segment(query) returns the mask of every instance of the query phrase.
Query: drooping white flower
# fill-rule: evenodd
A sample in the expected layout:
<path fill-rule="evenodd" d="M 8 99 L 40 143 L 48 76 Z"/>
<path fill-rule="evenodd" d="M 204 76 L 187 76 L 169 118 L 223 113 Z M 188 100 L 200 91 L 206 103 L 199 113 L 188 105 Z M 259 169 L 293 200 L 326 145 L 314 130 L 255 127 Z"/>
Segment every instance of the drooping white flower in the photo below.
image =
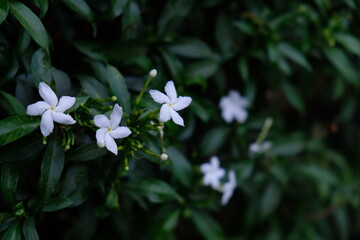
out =
<path fill-rule="evenodd" d="M 96 126 L 100 128 L 96 131 L 96 135 L 97 143 L 99 147 L 105 147 L 110 151 L 116 155 L 117 155 L 118 151 L 117 145 L 114 139 L 124 138 L 130 135 L 132 133 L 128 127 L 123 127 L 119 126 L 123 113 L 122 108 L 116 103 L 110 116 L 110 120 L 104 115 L 96 115 L 94 118 L 94 122 Z"/>
<path fill-rule="evenodd" d="M 211 186 L 213 189 L 218 190 L 220 186 L 220 179 L 225 176 L 225 171 L 224 169 L 220 167 L 219 158 L 215 156 L 214 156 L 210 158 L 210 163 L 205 163 L 201 164 L 200 169 L 201 171 L 204 175 L 203 180 L 203 184 L 207 186 Z"/>
<path fill-rule="evenodd" d="M 226 205 L 232 196 L 237 184 L 235 172 L 232 170 L 230 170 L 228 174 L 228 182 L 226 182 L 223 186 L 221 190 L 223 194 L 222 195 L 221 203 L 222 205 Z"/>
<path fill-rule="evenodd" d="M 68 114 L 64 114 L 64 112 L 73 106 L 75 102 L 75 97 L 66 96 L 62 96 L 59 101 L 56 95 L 52 89 L 44 82 L 40 82 L 39 87 L 39 93 L 41 97 L 42 97 L 44 101 L 39 101 L 35 103 L 28 106 L 27 109 L 27 114 L 34 116 L 38 115 L 42 115 L 40 124 L 40 128 L 43 135 L 46 136 L 50 135 L 52 133 L 54 126 L 54 121 L 63 124 L 73 124 L 77 122 Z"/>
<path fill-rule="evenodd" d="M 250 144 L 249 149 L 250 153 L 254 153 L 252 154 L 259 153 L 263 153 L 270 149 L 272 145 L 271 142 L 267 141 L 265 141 L 259 144 L 255 142 L 255 143 Z"/>
<path fill-rule="evenodd" d="M 160 120 L 161 122 L 165 122 L 171 119 L 177 124 L 183 126 L 184 126 L 184 122 L 182 118 L 177 112 L 178 111 L 183 109 L 189 106 L 192 100 L 192 98 L 187 96 L 183 97 L 184 96 L 177 97 L 177 94 L 173 81 L 168 81 L 165 87 L 165 89 L 166 95 L 157 90 L 150 90 L 149 92 L 154 101 L 158 103 L 163 104 L 160 110 Z"/>
<path fill-rule="evenodd" d="M 235 120 L 240 123 L 241 123 L 245 122 L 248 116 L 248 113 L 246 109 L 249 105 L 249 104 L 248 100 L 244 97 L 242 97 L 238 91 L 234 90 L 230 90 L 228 95 L 221 98 L 219 106 L 220 106 L 222 113 L 221 113 L 224 120 L 228 123 L 233 122 L 231 121 Z"/>

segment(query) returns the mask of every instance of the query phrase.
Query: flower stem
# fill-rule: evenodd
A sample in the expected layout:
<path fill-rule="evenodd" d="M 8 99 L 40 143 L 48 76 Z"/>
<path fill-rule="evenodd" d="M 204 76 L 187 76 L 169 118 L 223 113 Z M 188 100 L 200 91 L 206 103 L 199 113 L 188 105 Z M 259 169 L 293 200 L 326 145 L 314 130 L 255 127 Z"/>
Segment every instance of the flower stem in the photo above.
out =
<path fill-rule="evenodd" d="M 153 78 L 150 74 L 147 78 L 147 79 L 142 89 L 135 102 L 135 107 L 139 104 L 143 96 L 145 91 Z"/>
<path fill-rule="evenodd" d="M 263 142 L 267 136 L 268 133 L 273 123 L 273 119 L 271 117 L 267 117 L 265 121 L 261 131 L 256 141 L 257 144 L 259 144 Z"/>

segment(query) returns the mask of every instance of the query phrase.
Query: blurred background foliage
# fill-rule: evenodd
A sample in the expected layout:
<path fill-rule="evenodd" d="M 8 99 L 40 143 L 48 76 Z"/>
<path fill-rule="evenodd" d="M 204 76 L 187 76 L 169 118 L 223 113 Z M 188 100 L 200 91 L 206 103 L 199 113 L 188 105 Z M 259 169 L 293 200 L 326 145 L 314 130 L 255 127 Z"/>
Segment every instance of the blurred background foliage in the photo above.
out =
<path fill-rule="evenodd" d="M 186 128 L 181 128 L 165 123 L 165 143 L 170 159 L 167 164 L 138 152 L 130 160 L 130 171 L 111 172 L 114 166 L 124 169 L 122 161 L 97 148 L 93 137 L 78 128 L 75 146 L 64 154 L 56 155 L 65 161 L 61 176 L 56 181 L 54 189 L 46 193 L 37 190 L 38 181 L 44 181 L 42 159 L 46 148 L 42 143 L 39 130 L 0 148 L 1 174 L 0 213 L 0 235 L 7 239 L 64 239 L 180 239 L 233 240 L 252 239 L 281 240 L 360 239 L 359 196 L 359 153 L 360 21 L 360 2 L 356 0 L 271 1 L 249 0 L 165 0 L 72 0 L 54 1 L 42 0 L 24 1 L 0 0 L 0 118 L 25 114 L 25 107 L 38 99 L 34 83 L 54 80 L 58 95 L 90 96 L 95 99 L 124 94 L 112 85 L 106 63 L 116 67 L 124 77 L 132 102 L 141 90 L 150 69 L 158 69 L 158 77 L 151 82 L 151 89 L 162 89 L 167 80 L 173 79 L 180 95 L 193 97 L 190 109 L 183 112 Z M 238 186 L 233 197 L 225 207 L 220 206 L 218 193 L 200 185 L 202 176 L 197 167 L 213 155 L 219 156 L 223 167 L 236 170 Z M 220 117 L 218 102 L 231 89 L 237 89 L 248 98 L 251 103 L 248 122 L 242 124 L 226 124 Z M 274 145 L 267 154 L 249 155 L 249 144 L 255 141 L 266 117 L 273 117 L 274 124 L 267 138 Z M 142 134 L 142 143 L 155 153 L 161 153 L 160 141 L 152 134 Z M 143 107 L 156 108 L 149 96 L 144 96 Z M 49 194 L 47 200 L 40 205 L 33 204 L 43 194 Z M 51 147 L 56 148 L 59 140 L 53 139 Z M 129 112 L 131 103 L 123 107 Z"/>

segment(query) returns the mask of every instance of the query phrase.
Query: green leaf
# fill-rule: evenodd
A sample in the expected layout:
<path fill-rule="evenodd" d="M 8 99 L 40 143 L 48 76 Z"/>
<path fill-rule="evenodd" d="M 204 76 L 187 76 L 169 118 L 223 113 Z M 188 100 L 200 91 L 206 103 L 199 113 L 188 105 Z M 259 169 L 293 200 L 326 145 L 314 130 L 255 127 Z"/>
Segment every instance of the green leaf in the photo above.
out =
<path fill-rule="evenodd" d="M 343 51 L 337 48 L 331 48 L 329 47 L 324 49 L 324 53 L 325 55 L 331 63 L 343 76 L 348 82 L 356 86 L 358 86 L 359 85 L 358 78 L 357 74 L 353 67 L 351 63 Z"/>
<path fill-rule="evenodd" d="M 76 110 L 80 107 L 81 104 L 85 104 L 89 98 L 88 96 L 85 96 L 81 97 L 76 97 L 76 100 L 73 106 L 64 113 L 70 113 Z"/>
<path fill-rule="evenodd" d="M 6 0 L 0 0 L 0 26 L 2 22 L 4 22 L 8 15 L 9 8 L 8 1 Z"/>
<path fill-rule="evenodd" d="M 173 147 L 169 147 L 166 152 L 170 158 L 172 164 L 171 165 L 172 172 L 173 172 L 175 177 L 179 182 L 188 187 L 192 187 L 193 173 L 193 169 L 191 165 L 184 155 L 177 149 Z"/>
<path fill-rule="evenodd" d="M 122 185 L 122 188 L 125 190 L 138 193 L 149 199 L 149 201 L 156 203 L 167 202 L 167 201 L 176 200 L 180 202 L 183 202 L 183 198 L 169 185 L 167 183 L 157 179 L 143 179 L 141 180 L 140 180 L 128 182 Z"/>
<path fill-rule="evenodd" d="M 249 77 L 249 69 L 247 61 L 245 57 L 241 57 L 238 62 L 238 70 L 243 80 L 243 81 L 247 81 Z"/>
<path fill-rule="evenodd" d="M 232 19 L 224 15 L 220 15 L 217 19 L 215 27 L 215 40 L 216 38 L 218 48 L 220 49 L 225 59 L 229 59 L 234 53 L 234 51 L 232 51 L 233 43 L 233 32 Z"/>
<path fill-rule="evenodd" d="M 9 94 L 0 90 L 0 95 L 2 95 L 5 100 L 6 100 L 8 109 L 9 109 L 10 114 L 14 116 L 15 115 L 21 115 L 25 114 L 25 109 L 21 102 L 16 98 Z"/>
<path fill-rule="evenodd" d="M 203 137 L 203 138 L 200 144 L 200 150 L 203 156 L 209 156 L 213 154 L 225 143 L 226 139 L 230 133 L 230 129 L 226 127 L 217 127 L 212 129 Z"/>
<path fill-rule="evenodd" d="M 331 185 L 336 183 L 337 182 L 338 182 L 337 178 L 330 169 L 326 169 L 314 164 L 307 164 L 309 165 L 304 165 L 298 166 L 297 171 L 302 174 L 308 177 L 312 178 L 321 183 L 323 183 Z"/>
<path fill-rule="evenodd" d="M 49 141 L 48 145 L 45 152 L 41 165 L 41 176 L 39 182 L 39 188 L 42 200 L 46 200 L 50 198 L 50 197 L 55 191 L 61 176 L 64 166 L 64 149 L 61 143 L 61 139 L 54 135 Z"/>
<path fill-rule="evenodd" d="M 88 183 L 88 177 L 87 168 L 84 166 L 79 165 L 75 165 L 68 169 L 63 179 L 60 190 L 59 195 L 60 196 L 65 196 L 70 199 L 71 199 L 73 203 L 72 207 L 77 206 L 83 203 L 87 198 L 89 186 Z"/>
<path fill-rule="evenodd" d="M 110 189 L 109 193 L 108 193 L 106 198 L 105 207 L 108 209 L 114 210 L 118 210 L 120 209 L 119 202 L 119 197 L 118 192 L 114 184 L 113 184 Z"/>
<path fill-rule="evenodd" d="M 305 57 L 302 53 L 292 46 L 286 43 L 280 43 L 278 47 L 278 48 L 282 55 L 290 59 L 295 62 L 309 71 L 313 70 L 311 66 Z"/>
<path fill-rule="evenodd" d="M 24 239 L 27 240 L 39 240 L 39 237 L 36 228 L 35 221 L 34 217 L 30 217 L 26 219 L 23 224 L 23 231 Z"/>
<path fill-rule="evenodd" d="M 80 81 L 81 85 L 85 91 L 91 98 L 96 99 L 101 99 L 108 98 L 111 96 L 110 95 L 104 85 L 94 78 L 89 76 L 79 76 Z"/>
<path fill-rule="evenodd" d="M 198 230 L 206 240 L 223 240 L 225 239 L 225 235 L 220 225 L 208 214 L 204 212 L 196 211 L 192 211 L 191 214 L 192 220 L 194 224 Z"/>
<path fill-rule="evenodd" d="M 35 41 L 36 42 L 43 48 L 47 51 L 49 51 L 49 41 L 48 36 L 44 27 L 42 23 L 38 17 L 27 7 L 21 3 L 16 1 L 10 3 L 10 11 Z"/>
<path fill-rule="evenodd" d="M 45 212 L 53 212 L 66 208 L 70 207 L 73 205 L 73 201 L 70 199 L 66 197 L 55 197 L 57 198 L 52 198 L 47 201 L 45 206 L 43 207 L 42 211 Z"/>
<path fill-rule="evenodd" d="M 303 101 L 298 92 L 293 86 L 288 83 L 289 82 L 284 81 L 282 85 L 282 87 L 287 98 L 291 105 L 300 112 L 303 113 L 304 111 L 305 110 Z"/>
<path fill-rule="evenodd" d="M 106 149 L 104 148 L 99 148 L 97 145 L 97 143 L 88 143 L 77 148 L 68 155 L 68 158 L 73 161 L 78 162 L 91 161 L 97 159 L 99 159 L 104 156 L 108 153 Z"/>
<path fill-rule="evenodd" d="M 199 61 L 192 64 L 188 66 L 187 76 L 201 76 L 205 78 L 211 77 L 217 70 L 219 66 L 219 62 L 214 60 L 202 60 L 204 61 Z"/>
<path fill-rule="evenodd" d="M 360 41 L 355 37 L 349 34 L 343 33 L 338 33 L 334 35 L 335 40 L 336 40 L 345 48 L 350 52 L 360 57 Z"/>
<path fill-rule="evenodd" d="M 43 50 L 45 49 L 38 49 L 33 55 L 31 61 L 31 73 L 36 86 L 38 86 L 40 82 L 44 82 L 51 86 L 52 79 L 50 69 L 51 69 L 51 65 L 49 55 Z"/>
<path fill-rule="evenodd" d="M 21 231 L 19 222 L 17 222 L 13 224 L 12 225 L 6 232 L 2 239 L 3 240 L 21 240 Z"/>
<path fill-rule="evenodd" d="M 137 29 L 139 24 L 141 21 L 141 14 L 140 9 L 136 1 L 130 1 L 125 10 L 123 15 L 122 24 L 122 28 L 123 30 L 132 29 Z"/>
<path fill-rule="evenodd" d="M 26 135 L 36 129 L 40 124 L 40 118 L 26 115 L 21 115 L 23 116 L 15 116 L 4 119 L 0 121 L 0 146 L 7 144 Z"/>
<path fill-rule="evenodd" d="M 173 43 L 167 47 L 168 51 L 176 55 L 183 56 L 181 57 L 196 58 L 200 58 L 211 57 L 212 53 L 211 49 L 207 46 L 207 44 L 200 40 L 195 38 L 191 38 L 187 39 L 182 39 L 174 43 Z"/>
<path fill-rule="evenodd" d="M 115 18 L 121 15 L 125 8 L 128 2 L 128 0 L 112 0 L 112 3 L 111 10 L 110 10 L 112 18 Z"/>
<path fill-rule="evenodd" d="M 280 201 L 281 195 L 281 190 L 279 186 L 274 182 L 270 182 L 266 187 L 266 188 L 263 194 L 260 199 L 260 207 L 259 205 L 261 217 L 266 217 L 270 215 L 275 209 L 278 205 Z"/>
<path fill-rule="evenodd" d="M 46 14 L 48 10 L 48 0 L 38 0 L 39 5 L 40 9 L 40 18 L 43 18 Z"/>
<path fill-rule="evenodd" d="M 124 108 L 124 112 L 129 112 L 131 111 L 130 100 L 130 95 L 127 88 L 124 77 L 122 75 L 116 68 L 108 64 L 107 69 L 107 74 L 106 78 L 109 84 L 112 94 L 115 95 L 120 106 Z"/>
<path fill-rule="evenodd" d="M 13 164 L 2 163 L 1 166 L 1 184 L 2 198 L 11 204 L 15 204 L 16 202 L 17 185 L 19 177 L 19 172 L 18 167 Z"/>
<path fill-rule="evenodd" d="M 88 21 L 91 22 L 93 19 L 93 15 L 91 10 L 88 4 L 83 0 L 63 0 L 64 3 L 72 10 L 83 17 Z"/>

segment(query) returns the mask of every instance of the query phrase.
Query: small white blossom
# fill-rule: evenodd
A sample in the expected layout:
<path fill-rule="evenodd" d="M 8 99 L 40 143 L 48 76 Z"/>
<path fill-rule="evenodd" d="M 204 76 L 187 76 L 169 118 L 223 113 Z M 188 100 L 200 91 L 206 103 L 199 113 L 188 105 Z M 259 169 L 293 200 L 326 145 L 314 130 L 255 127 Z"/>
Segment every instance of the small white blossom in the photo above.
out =
<path fill-rule="evenodd" d="M 183 109 L 189 106 L 193 98 L 184 96 L 177 97 L 177 94 L 173 81 L 168 81 L 165 87 L 165 89 L 166 95 L 157 90 L 150 90 L 149 92 L 154 101 L 158 103 L 163 104 L 160 110 L 160 118 L 159 118 L 161 122 L 165 122 L 171 119 L 177 124 L 183 126 L 184 126 L 184 122 L 182 118 L 177 112 L 178 111 Z"/>
<path fill-rule="evenodd" d="M 265 141 L 259 144 L 255 142 L 255 143 L 250 144 L 249 149 L 250 153 L 254 153 L 252 154 L 259 153 L 263 153 L 270 149 L 272 145 L 271 142 L 267 141 Z"/>
<path fill-rule="evenodd" d="M 151 78 L 155 78 L 157 75 L 157 70 L 156 69 L 152 69 L 149 73 L 149 75 Z"/>
<path fill-rule="evenodd" d="M 228 182 L 227 182 L 223 185 L 222 190 L 223 195 L 222 196 L 221 203 L 222 205 L 226 205 L 232 196 L 237 184 L 235 172 L 232 170 L 230 170 L 228 176 Z"/>
<path fill-rule="evenodd" d="M 203 180 L 203 184 L 206 186 L 211 186 L 213 189 L 218 190 L 220 186 L 220 179 L 225 176 L 225 171 L 224 169 L 220 167 L 219 158 L 215 156 L 214 156 L 210 158 L 210 163 L 205 163 L 201 164 L 200 169 L 201 171 L 204 175 Z"/>
<path fill-rule="evenodd" d="M 110 151 L 116 155 L 117 155 L 118 151 L 117 145 L 114 139 L 124 138 L 130 135 L 132 133 L 128 127 L 123 127 L 119 126 L 123 113 L 122 108 L 116 103 L 110 116 L 110 120 L 104 115 L 96 115 L 94 118 L 94 122 L 96 126 L 100 128 L 96 131 L 96 135 L 97 143 L 99 147 L 105 147 Z"/>
<path fill-rule="evenodd" d="M 34 116 L 38 115 L 42 115 L 40 125 L 40 129 L 43 136 L 47 136 L 51 134 L 53 130 L 54 126 L 54 121 L 63 124 L 73 124 L 77 122 L 68 114 L 64 114 L 64 112 L 73 106 L 75 102 L 75 97 L 66 96 L 62 96 L 59 101 L 53 90 L 44 82 L 40 82 L 39 87 L 39 93 L 41 97 L 42 97 L 44 101 L 39 101 L 35 103 L 28 106 L 27 109 L 27 114 Z"/>
<path fill-rule="evenodd" d="M 245 108 L 249 106 L 249 102 L 246 98 L 241 96 L 239 92 L 235 90 L 230 90 L 228 95 L 221 98 L 219 106 L 220 106 L 222 113 L 221 113 L 224 120 L 228 123 L 233 122 L 231 121 L 235 120 L 240 123 L 241 123 L 245 122 L 248 116 L 247 110 Z"/>

